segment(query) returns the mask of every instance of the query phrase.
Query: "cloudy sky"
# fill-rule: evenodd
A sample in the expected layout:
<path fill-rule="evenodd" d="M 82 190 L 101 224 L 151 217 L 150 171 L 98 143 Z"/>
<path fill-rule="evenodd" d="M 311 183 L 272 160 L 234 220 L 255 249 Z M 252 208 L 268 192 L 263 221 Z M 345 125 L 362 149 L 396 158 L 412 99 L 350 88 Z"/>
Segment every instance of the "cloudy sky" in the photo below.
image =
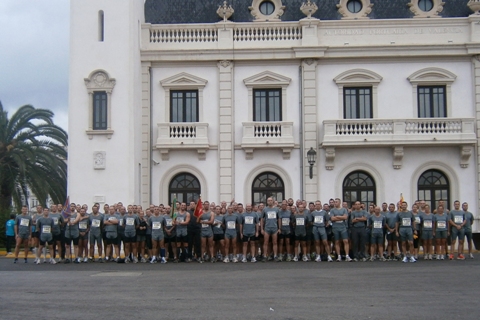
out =
<path fill-rule="evenodd" d="M 10 114 L 23 105 L 30 104 L 37 108 L 51 109 L 55 114 L 54 122 L 64 129 L 68 130 L 68 69 L 69 47 L 69 0 L 0 0 L 0 101 Z"/>

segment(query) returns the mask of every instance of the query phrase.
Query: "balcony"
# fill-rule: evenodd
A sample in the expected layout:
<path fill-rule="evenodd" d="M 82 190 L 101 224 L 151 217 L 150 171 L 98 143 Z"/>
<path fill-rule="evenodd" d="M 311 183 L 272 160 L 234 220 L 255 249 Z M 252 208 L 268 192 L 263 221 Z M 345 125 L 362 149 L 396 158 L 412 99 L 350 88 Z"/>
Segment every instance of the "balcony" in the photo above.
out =
<path fill-rule="evenodd" d="M 469 159 L 473 151 L 473 147 L 477 142 L 475 131 L 475 118 L 458 119 L 454 118 L 420 118 L 418 119 L 368 119 L 338 120 L 327 120 L 323 121 L 324 131 L 322 146 L 326 151 L 327 169 L 332 170 L 334 166 L 335 148 L 350 147 L 393 147 L 394 165 L 395 170 L 401 168 L 403 156 L 403 146 L 459 146 L 461 159 L 460 164 L 462 168 L 467 167 Z"/>
<path fill-rule="evenodd" d="M 293 126 L 293 122 L 285 122 L 281 121 L 279 122 L 243 122 L 243 134 L 241 146 L 244 150 L 246 154 L 246 159 L 253 159 L 253 153 L 255 149 L 282 149 L 284 159 L 289 159 L 291 151 L 294 147 Z"/>
<path fill-rule="evenodd" d="M 157 125 L 158 133 L 158 137 L 154 148 L 159 150 L 163 160 L 169 160 L 169 150 L 190 150 L 192 149 L 197 150 L 199 160 L 205 160 L 206 156 L 206 152 L 209 147 L 208 134 L 208 123 L 201 123 L 196 122 L 192 123 L 161 123 Z"/>

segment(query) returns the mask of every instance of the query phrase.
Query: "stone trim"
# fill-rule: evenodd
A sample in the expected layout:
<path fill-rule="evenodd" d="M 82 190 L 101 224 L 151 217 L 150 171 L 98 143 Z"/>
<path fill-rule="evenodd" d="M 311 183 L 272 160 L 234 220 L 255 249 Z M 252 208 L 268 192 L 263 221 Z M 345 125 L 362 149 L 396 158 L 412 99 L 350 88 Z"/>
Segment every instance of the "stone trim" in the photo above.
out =
<path fill-rule="evenodd" d="M 414 13 L 414 18 L 440 18 L 442 17 L 438 14 L 443 11 L 443 7 L 445 3 L 441 0 L 432 0 L 433 4 L 432 9 L 428 11 L 424 11 L 419 8 L 419 0 L 411 0 L 408 4 L 409 7 L 411 12 Z"/>
<path fill-rule="evenodd" d="M 348 1 L 350 0 L 340 0 L 339 4 L 337 4 L 338 12 L 342 15 L 342 19 L 346 20 L 347 19 L 369 19 L 368 14 L 370 14 L 372 10 L 373 5 L 370 0 L 359 0 L 362 4 L 362 8 L 359 12 L 355 13 L 350 12 L 347 7 Z"/>
<path fill-rule="evenodd" d="M 252 0 L 252 4 L 249 8 L 251 14 L 254 18 L 253 22 L 267 22 L 271 21 L 273 22 L 282 20 L 280 18 L 284 13 L 286 6 L 283 5 L 281 0 Z M 275 8 L 274 12 L 270 15 L 265 15 L 261 13 L 260 8 L 261 4 L 266 1 L 271 2 Z"/>

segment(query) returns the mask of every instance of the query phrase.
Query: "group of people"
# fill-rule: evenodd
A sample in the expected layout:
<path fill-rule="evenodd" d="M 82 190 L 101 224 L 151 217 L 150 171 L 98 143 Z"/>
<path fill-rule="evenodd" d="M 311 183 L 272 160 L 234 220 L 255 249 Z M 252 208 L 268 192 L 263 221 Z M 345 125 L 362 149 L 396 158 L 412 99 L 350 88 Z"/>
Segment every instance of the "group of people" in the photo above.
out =
<path fill-rule="evenodd" d="M 371 204 L 367 207 L 357 200 L 351 208 L 337 197 L 324 204 L 319 201 L 311 202 L 290 199 L 279 202 L 270 197 L 266 204 L 260 203 L 255 205 L 224 201 L 217 205 L 208 201 L 200 202 L 180 203 L 172 209 L 169 205 L 151 205 L 144 210 L 140 205 L 125 206 L 120 202 L 113 205 L 104 204 L 102 214 L 98 203 L 94 205 L 90 214 L 87 205 L 70 204 L 66 209 L 60 204 L 44 208 L 37 206 L 35 215 L 28 215 L 28 208 L 24 206 L 20 215 L 12 217 L 16 243 L 14 263 L 18 263 L 19 249 L 24 246 L 26 263 L 30 240 L 35 248 L 35 263 L 40 264 L 42 253 L 47 263 L 45 248 L 49 249 L 50 257 L 49 262 L 79 263 L 112 261 L 130 263 L 147 262 L 154 263 L 204 261 L 228 263 L 266 261 L 350 261 L 399 260 L 405 262 L 417 262 L 419 247 L 423 248 L 424 259 L 454 259 L 454 253 L 457 249 L 457 259 L 464 260 L 464 238 L 468 240 L 468 256 L 472 259 L 472 226 L 475 217 L 468 210 L 468 204 L 455 201 L 453 210 L 449 211 L 441 200 L 434 211 L 423 201 L 416 201 L 410 209 L 405 201 L 378 206 Z M 124 258 L 119 254 L 123 246 Z"/>

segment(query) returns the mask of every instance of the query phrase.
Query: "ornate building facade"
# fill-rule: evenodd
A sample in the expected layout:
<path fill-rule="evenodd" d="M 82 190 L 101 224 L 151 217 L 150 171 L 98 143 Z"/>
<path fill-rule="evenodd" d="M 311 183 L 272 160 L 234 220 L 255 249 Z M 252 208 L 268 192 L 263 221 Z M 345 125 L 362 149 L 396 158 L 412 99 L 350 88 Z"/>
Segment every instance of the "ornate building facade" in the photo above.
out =
<path fill-rule="evenodd" d="M 337 196 L 351 203 L 358 199 L 368 203 L 396 202 L 402 194 L 408 202 L 423 198 L 435 208 L 441 198 L 451 207 L 455 199 L 468 202 L 474 215 L 479 207 L 480 165 L 478 144 L 480 116 L 480 0 L 335 0 L 309 1 L 287 0 L 173 1 L 151 0 L 71 0 L 71 52 L 69 118 L 69 193 L 72 201 L 84 203 L 171 203 L 174 197 L 183 202 L 199 197 L 213 201 L 261 202 L 268 196 L 324 201 Z"/>

